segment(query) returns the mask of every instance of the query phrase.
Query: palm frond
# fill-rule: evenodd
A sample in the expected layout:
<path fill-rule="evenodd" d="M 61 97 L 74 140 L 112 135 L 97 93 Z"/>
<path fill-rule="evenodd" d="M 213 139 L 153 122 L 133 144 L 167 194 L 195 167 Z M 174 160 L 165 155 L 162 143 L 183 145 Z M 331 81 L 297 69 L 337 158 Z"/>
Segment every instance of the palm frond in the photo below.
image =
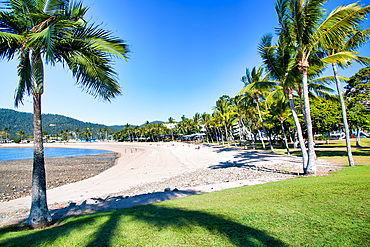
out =
<path fill-rule="evenodd" d="M 347 63 L 352 60 L 358 60 L 358 57 L 353 53 L 348 51 L 344 51 L 342 52 L 338 52 L 334 54 L 321 59 L 321 61 L 327 64 L 340 63 L 344 64 Z"/>
<path fill-rule="evenodd" d="M 370 12 L 370 6 L 364 7 L 357 3 L 353 3 L 345 6 L 341 6 L 333 10 L 323 22 L 320 26 L 317 31 L 317 39 L 314 45 L 319 45 L 325 47 L 336 47 L 337 44 L 342 44 L 342 41 L 346 39 L 347 35 L 351 33 L 364 19 L 366 15 Z"/>
<path fill-rule="evenodd" d="M 108 101 L 121 93 L 121 91 L 117 82 L 116 73 L 111 67 L 107 58 L 101 59 L 103 54 L 94 54 L 88 51 L 84 53 L 79 51 L 73 51 L 68 53 L 68 57 L 64 57 L 64 58 L 72 72 L 73 76 L 77 79 L 77 83 L 81 85 L 82 90 L 87 92 L 95 97 L 99 97 L 104 100 Z"/>
<path fill-rule="evenodd" d="M 28 95 L 30 95 L 32 87 L 31 78 L 31 65 L 29 55 L 30 55 L 28 51 L 25 51 L 20 54 L 19 60 L 20 60 L 18 67 L 18 75 L 20 79 L 18 85 L 17 89 L 15 93 L 15 106 L 18 108 L 19 104 L 23 104 L 23 96 L 26 91 Z"/>
<path fill-rule="evenodd" d="M 370 28 L 368 28 L 364 30 L 355 30 L 354 34 L 352 34 L 344 44 L 344 48 L 349 50 L 351 51 L 356 50 L 368 42 L 370 38 Z"/>
<path fill-rule="evenodd" d="M 322 77 L 310 80 L 310 84 L 308 85 L 312 84 L 311 85 L 315 84 L 320 85 L 327 85 L 337 82 L 334 80 L 336 80 L 334 76 L 324 76 L 326 77 Z M 340 76 L 338 77 L 341 82 L 345 82 L 349 79 L 348 78 Z"/>

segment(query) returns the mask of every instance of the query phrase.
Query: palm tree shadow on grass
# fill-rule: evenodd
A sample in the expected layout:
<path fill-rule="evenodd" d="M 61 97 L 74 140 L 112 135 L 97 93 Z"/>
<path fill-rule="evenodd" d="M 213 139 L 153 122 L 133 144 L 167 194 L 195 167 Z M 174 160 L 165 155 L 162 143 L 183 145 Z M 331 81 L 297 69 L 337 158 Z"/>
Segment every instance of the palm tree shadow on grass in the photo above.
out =
<path fill-rule="evenodd" d="M 343 150 L 315 150 L 316 155 L 318 158 L 323 157 L 344 157 L 348 156 L 347 151 Z M 370 152 L 364 149 L 362 151 L 360 150 L 356 151 L 352 151 L 353 156 L 370 156 Z M 292 151 L 291 154 L 294 155 L 299 156 L 301 152 L 297 151 Z"/>
<path fill-rule="evenodd" d="M 287 246 L 283 242 L 269 235 L 263 231 L 240 224 L 224 217 L 203 212 L 176 208 L 170 208 L 161 206 L 154 204 L 150 204 L 128 209 L 114 211 L 107 222 L 96 233 L 94 238 L 87 246 L 107 245 L 110 241 L 117 223 L 120 217 L 131 217 L 135 220 L 144 222 L 150 225 L 154 231 L 159 230 L 159 231 L 167 227 L 171 227 L 180 229 L 195 226 L 202 227 L 212 234 L 212 233 L 226 236 L 233 245 L 238 246 Z"/>
<path fill-rule="evenodd" d="M 70 232 L 81 229 L 81 232 L 87 225 L 94 224 L 99 217 L 109 217 L 105 222 L 97 226 L 98 230 L 94 232 L 92 236 L 84 239 L 92 239 L 89 243 L 73 243 L 76 244 L 82 244 L 85 246 L 109 246 L 113 237 L 118 237 L 114 233 L 121 218 L 125 218 L 129 217 L 134 220 L 147 223 L 153 231 L 159 231 L 165 228 L 170 227 L 180 230 L 185 228 L 190 240 L 192 232 L 187 231 L 193 226 L 200 227 L 208 231 L 212 235 L 223 235 L 235 246 L 288 246 L 281 241 L 269 235 L 265 232 L 236 222 L 223 216 L 198 211 L 175 208 L 170 208 L 155 204 L 150 204 L 127 209 L 119 210 L 103 213 L 99 215 L 91 215 L 78 217 L 63 224 L 40 231 L 35 231 L 21 237 L 12 238 L 5 242 L 0 242 L 0 245 L 11 246 L 19 246 L 26 243 L 30 244 L 29 240 L 32 239 L 32 245 L 36 246 L 44 243 L 53 244 L 59 237 L 68 235 Z M 196 235 L 199 240 L 199 235 L 197 231 Z M 208 235 L 204 241 L 208 241 Z"/>

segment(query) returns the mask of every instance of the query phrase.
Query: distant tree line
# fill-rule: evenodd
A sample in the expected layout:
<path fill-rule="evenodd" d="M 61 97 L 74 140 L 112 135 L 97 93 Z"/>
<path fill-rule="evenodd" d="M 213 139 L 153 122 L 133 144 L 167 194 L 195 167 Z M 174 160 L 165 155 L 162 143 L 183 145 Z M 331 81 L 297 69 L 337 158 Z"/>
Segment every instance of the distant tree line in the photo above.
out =
<path fill-rule="evenodd" d="M 66 116 L 51 114 L 42 114 L 43 122 L 43 135 L 46 137 L 60 137 L 65 140 L 71 138 L 76 139 L 76 135 L 80 138 L 86 138 L 86 135 L 81 134 L 89 127 L 90 132 L 89 137 L 99 139 L 103 138 L 102 130 L 108 128 L 108 135 L 111 131 L 116 132 L 124 126 L 109 126 L 84 122 Z M 17 139 L 32 139 L 33 132 L 32 117 L 32 113 L 21 112 L 9 109 L 0 109 L 0 139 L 11 139 L 9 140 Z M 19 133 L 23 132 L 22 137 Z M 104 138 L 106 133 L 104 132 Z"/>

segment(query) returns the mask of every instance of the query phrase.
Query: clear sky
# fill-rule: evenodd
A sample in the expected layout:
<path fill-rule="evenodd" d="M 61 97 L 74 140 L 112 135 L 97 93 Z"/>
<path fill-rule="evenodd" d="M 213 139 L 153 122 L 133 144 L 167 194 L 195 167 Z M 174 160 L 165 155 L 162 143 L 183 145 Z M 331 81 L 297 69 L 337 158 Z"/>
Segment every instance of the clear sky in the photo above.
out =
<path fill-rule="evenodd" d="M 243 84 L 240 80 L 245 73 L 245 69 L 261 66 L 261 60 L 257 52 L 257 47 L 261 37 L 267 33 L 274 33 L 274 28 L 278 25 L 275 10 L 275 0 L 104 0 L 83 0 L 84 5 L 89 6 L 88 21 L 99 23 L 127 42 L 131 51 L 129 61 L 119 60 L 115 61 L 115 68 L 119 75 L 119 81 L 123 95 L 113 99 L 111 103 L 101 101 L 81 91 L 68 70 L 59 65 L 52 67 L 45 65 L 45 88 L 42 100 L 42 112 L 63 115 L 89 122 L 109 125 L 142 124 L 146 121 L 162 120 L 166 122 L 170 116 L 179 121 L 183 115 L 191 119 L 196 112 L 212 112 L 212 108 L 219 97 L 225 95 L 235 96 L 242 88 Z M 7 108 L 32 113 L 32 98 L 26 97 L 23 106 L 14 109 L 14 94 L 18 81 L 16 60 L 11 61 L 1 60 L 0 65 L 1 82 L 0 108 Z M 344 0 L 328 0 L 327 9 L 331 11 L 336 6 L 355 2 Z M 340 71 L 340 75 L 350 77 L 362 67 L 357 65 L 345 71 Z M 370 57 L 370 44 L 360 49 L 361 55 Z M 370 27 L 369 20 L 364 27 Z M 360 1 L 368 5 L 370 1 Z"/>

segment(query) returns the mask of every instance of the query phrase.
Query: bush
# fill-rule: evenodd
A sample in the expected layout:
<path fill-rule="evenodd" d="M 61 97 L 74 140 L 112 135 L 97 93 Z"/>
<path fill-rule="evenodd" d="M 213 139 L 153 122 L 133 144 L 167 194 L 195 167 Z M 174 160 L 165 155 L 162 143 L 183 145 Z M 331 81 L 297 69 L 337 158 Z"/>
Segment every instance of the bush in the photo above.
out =
<path fill-rule="evenodd" d="M 20 137 L 16 137 L 14 138 L 13 139 L 15 143 L 20 143 L 21 140 Z"/>

